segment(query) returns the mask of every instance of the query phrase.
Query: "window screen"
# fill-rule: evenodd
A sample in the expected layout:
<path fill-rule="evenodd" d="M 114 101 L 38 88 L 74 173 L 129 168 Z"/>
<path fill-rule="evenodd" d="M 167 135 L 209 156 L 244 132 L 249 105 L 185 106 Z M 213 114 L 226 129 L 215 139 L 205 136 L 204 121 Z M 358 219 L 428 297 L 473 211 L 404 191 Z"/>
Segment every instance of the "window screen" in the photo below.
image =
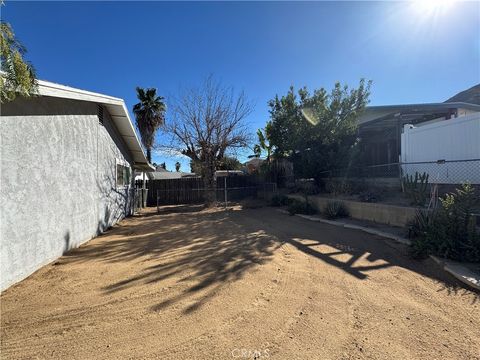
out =
<path fill-rule="evenodd" d="M 128 186 L 130 183 L 130 168 L 127 166 L 121 164 L 117 164 L 116 167 L 116 183 L 117 187 L 121 187 Z"/>

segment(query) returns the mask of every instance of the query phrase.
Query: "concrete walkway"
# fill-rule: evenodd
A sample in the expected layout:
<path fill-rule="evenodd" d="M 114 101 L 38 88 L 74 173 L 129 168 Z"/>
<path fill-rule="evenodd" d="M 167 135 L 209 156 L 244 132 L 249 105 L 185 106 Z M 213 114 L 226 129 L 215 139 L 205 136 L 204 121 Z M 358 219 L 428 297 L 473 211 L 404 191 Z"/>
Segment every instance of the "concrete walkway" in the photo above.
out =
<path fill-rule="evenodd" d="M 465 284 L 475 289 L 480 291 L 480 264 L 466 264 L 446 259 L 444 259 L 434 256 L 430 257 L 438 264 L 447 272 Z"/>
<path fill-rule="evenodd" d="M 296 216 L 315 222 L 319 222 L 327 224 L 341 227 L 351 229 L 359 230 L 370 234 L 379 236 L 387 238 L 406 245 L 410 245 L 410 240 L 397 234 L 393 232 L 384 231 L 370 227 L 366 226 L 359 225 L 360 221 L 356 221 L 356 224 L 353 224 L 346 221 L 336 220 L 328 220 L 323 218 L 319 216 L 310 215 L 296 214 Z M 281 213 L 290 215 L 287 210 L 281 209 L 276 209 Z"/>

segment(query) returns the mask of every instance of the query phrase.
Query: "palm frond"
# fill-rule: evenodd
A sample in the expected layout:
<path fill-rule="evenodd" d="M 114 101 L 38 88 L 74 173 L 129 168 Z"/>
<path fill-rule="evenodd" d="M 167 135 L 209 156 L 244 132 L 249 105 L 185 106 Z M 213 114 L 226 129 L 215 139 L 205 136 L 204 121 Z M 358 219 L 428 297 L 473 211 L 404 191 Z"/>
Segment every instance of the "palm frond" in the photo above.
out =
<path fill-rule="evenodd" d="M 137 97 L 140 102 L 134 105 L 133 110 L 136 120 L 136 124 L 141 136 L 142 143 L 147 150 L 147 154 L 150 154 L 150 150 L 154 145 L 156 132 L 160 127 L 164 125 L 164 115 L 166 108 L 163 97 L 157 96 L 155 88 L 149 88 L 145 89 L 138 87 L 136 89 Z"/>

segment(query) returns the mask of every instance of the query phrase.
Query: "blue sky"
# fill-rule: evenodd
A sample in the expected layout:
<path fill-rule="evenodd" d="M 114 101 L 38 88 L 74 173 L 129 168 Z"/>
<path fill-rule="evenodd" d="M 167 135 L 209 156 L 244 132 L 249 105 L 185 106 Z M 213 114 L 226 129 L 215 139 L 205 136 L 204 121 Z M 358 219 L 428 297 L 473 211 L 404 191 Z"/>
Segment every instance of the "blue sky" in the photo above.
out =
<path fill-rule="evenodd" d="M 448 2 L 448 7 L 433 7 L 431 3 L 409 2 L 194 2 L 19 2 L 5 1 L 1 15 L 2 19 L 11 23 L 18 37 L 28 49 L 28 58 L 37 68 L 38 78 L 123 98 L 130 110 L 136 101 L 135 86 L 154 87 L 167 98 L 176 94 L 180 88 L 199 84 L 208 74 L 213 74 L 224 83 L 244 90 L 255 104 L 255 110 L 249 119 L 253 131 L 268 120 L 267 101 L 277 93 L 284 94 L 290 85 L 330 89 L 336 80 L 355 86 L 361 77 L 373 80 L 371 105 L 443 101 L 455 93 L 480 82 L 480 2 Z M 176 160 L 156 155 L 154 162 L 166 161 L 171 170 Z M 182 161 L 182 170 L 189 170 L 188 161 Z"/>

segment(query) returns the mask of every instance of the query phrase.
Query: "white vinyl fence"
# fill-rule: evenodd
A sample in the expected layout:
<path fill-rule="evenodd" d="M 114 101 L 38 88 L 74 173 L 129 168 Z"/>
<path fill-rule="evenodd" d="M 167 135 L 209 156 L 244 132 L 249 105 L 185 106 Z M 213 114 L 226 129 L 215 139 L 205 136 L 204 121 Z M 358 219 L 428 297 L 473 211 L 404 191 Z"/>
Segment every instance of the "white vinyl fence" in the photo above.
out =
<path fill-rule="evenodd" d="M 403 174 L 413 175 L 417 172 L 421 173 L 425 172 L 429 174 L 429 183 L 458 184 L 468 182 L 472 184 L 480 184 L 480 112 L 469 115 L 415 127 L 411 125 L 405 125 L 401 140 L 401 158 Z"/>

